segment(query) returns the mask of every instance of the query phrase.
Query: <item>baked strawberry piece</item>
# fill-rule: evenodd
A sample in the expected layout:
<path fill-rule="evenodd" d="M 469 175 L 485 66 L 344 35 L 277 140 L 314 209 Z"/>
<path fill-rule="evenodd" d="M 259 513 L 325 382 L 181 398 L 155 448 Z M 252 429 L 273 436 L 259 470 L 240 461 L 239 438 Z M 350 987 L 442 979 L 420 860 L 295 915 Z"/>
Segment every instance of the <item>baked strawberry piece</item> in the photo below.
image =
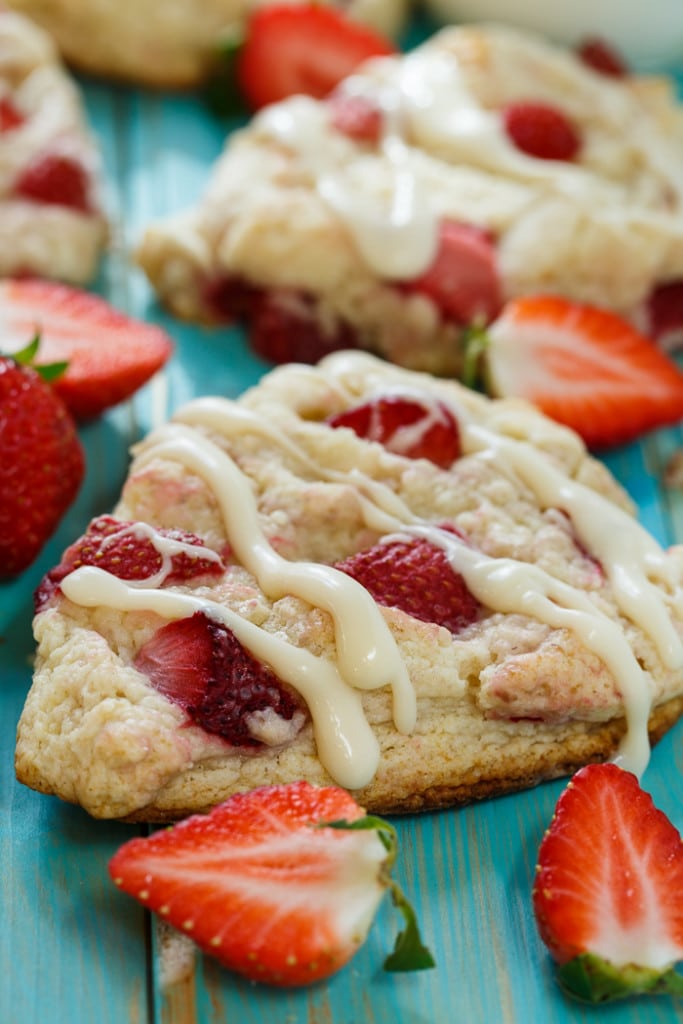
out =
<path fill-rule="evenodd" d="M 20 781 L 84 806 L 94 816 L 163 822 L 211 808 L 236 792 L 298 780 L 344 788 L 373 813 L 398 813 L 453 805 L 514 790 L 614 756 L 641 774 L 654 740 L 683 714 L 682 661 L 683 553 L 664 549 L 639 525 L 629 499 L 576 433 L 520 399 L 491 400 L 453 381 L 410 372 L 359 351 L 343 351 L 314 366 L 292 363 L 272 371 L 237 401 L 205 396 L 176 411 L 172 421 L 139 444 L 114 517 L 101 519 L 70 549 L 42 589 L 34 624 L 38 645 L 34 681 L 19 723 L 15 764 Z"/>
<path fill-rule="evenodd" d="M 604 50 L 569 51 L 502 25 L 447 27 L 410 53 L 370 57 L 324 96 L 315 88 L 264 106 L 241 133 L 230 138 L 195 206 L 146 228 L 136 256 L 162 301 L 180 317 L 213 324 L 244 318 L 256 350 L 270 362 L 313 361 L 341 346 L 365 349 L 401 366 L 448 376 L 461 374 L 465 331 L 496 319 L 505 301 L 526 295 L 550 294 L 613 312 L 636 324 L 657 289 L 683 277 L 681 190 L 683 159 L 670 126 L 681 118 L 674 84 L 618 72 Z M 281 69 L 274 56 L 266 74 L 252 75 L 265 88 Z M 300 15 L 290 11 L 276 14 L 293 21 Z M 320 9 L 315 18 L 335 17 Z"/>
<path fill-rule="evenodd" d="M 344 790 L 298 782 L 285 786 L 266 787 L 233 797 L 207 815 L 188 818 L 171 829 L 129 841 L 110 859 L 109 872 L 116 885 L 186 934 L 207 954 L 252 981 L 282 987 L 310 985 L 339 971 L 362 947 L 384 895 L 389 891 L 406 924 L 384 966 L 388 970 L 413 970 L 434 967 L 434 959 L 421 941 L 414 912 L 390 873 L 397 854 L 397 837 L 394 828 L 380 819 L 367 817 L 362 809 Z"/>
<path fill-rule="evenodd" d="M 0 10 L 0 47 L 12 56 L 0 78 L 0 133 L 3 149 L 3 182 L 0 194 L 0 275 L 32 274 L 59 279 L 75 284 L 84 284 L 92 279 L 107 238 L 106 216 L 103 207 L 99 151 L 88 127 L 77 87 L 60 63 L 53 40 L 35 23 L 8 9 Z"/>
<path fill-rule="evenodd" d="M 558 801 L 554 816 L 540 848 L 532 901 L 540 934 L 558 966 L 558 980 L 568 994 L 588 1002 L 601 1003 L 640 994 L 683 994 L 683 976 L 673 968 L 683 957 L 683 846 L 679 832 L 662 811 L 657 809 L 634 775 L 613 764 L 587 766 L 576 773 Z"/>

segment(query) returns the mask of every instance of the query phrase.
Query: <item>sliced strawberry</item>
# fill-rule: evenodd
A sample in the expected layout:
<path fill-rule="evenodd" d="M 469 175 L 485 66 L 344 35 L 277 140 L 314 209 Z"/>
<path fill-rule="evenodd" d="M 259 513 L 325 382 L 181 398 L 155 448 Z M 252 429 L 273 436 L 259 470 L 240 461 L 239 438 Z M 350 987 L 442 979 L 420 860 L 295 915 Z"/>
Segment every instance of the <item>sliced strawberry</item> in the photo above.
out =
<path fill-rule="evenodd" d="M 683 372 L 647 338 L 614 313 L 551 296 L 531 296 L 509 301 L 500 317 L 490 326 L 484 356 L 487 387 L 492 396 L 518 396 L 536 404 L 544 413 L 578 432 L 590 447 L 602 448 L 631 441 L 642 433 L 679 421 L 683 415 Z"/>
<path fill-rule="evenodd" d="M 265 734 L 260 728 L 264 712 L 292 725 L 274 734 L 278 740 L 282 734 L 290 739 L 303 725 L 305 706 L 299 695 L 288 687 L 265 665 L 253 657 L 239 642 L 228 628 L 197 611 L 193 616 L 171 622 L 157 631 L 140 650 L 135 660 L 135 667 L 147 676 L 154 687 L 186 710 L 191 720 L 208 732 L 220 736 L 233 746 L 250 747 L 263 745 Z"/>
<path fill-rule="evenodd" d="M 289 4 L 276 3 L 257 8 L 249 20 L 246 41 L 238 58 L 237 77 L 240 88 L 252 109 L 257 109 L 296 94 L 305 94 L 321 99 L 327 96 L 341 80 L 353 72 L 368 57 L 392 55 L 396 48 L 386 39 L 360 23 L 352 21 L 339 10 L 316 3 Z"/>
<path fill-rule="evenodd" d="M 592 69 L 609 76 L 619 78 L 625 77 L 630 73 L 627 64 L 622 56 L 611 43 L 596 37 L 591 37 L 584 40 L 577 49 L 577 53 L 580 59 Z"/>
<path fill-rule="evenodd" d="M 560 967 L 559 978 L 566 990 L 582 999 L 599 1002 L 645 991 L 668 991 L 683 995 L 683 977 L 670 969 L 683 955 L 683 847 L 680 834 L 641 788 L 635 776 L 613 764 L 591 765 L 577 772 L 558 801 L 553 820 L 541 844 L 532 901 L 540 935 Z"/>
<path fill-rule="evenodd" d="M 91 521 L 85 534 L 65 551 L 59 564 L 47 573 L 36 592 L 35 608 L 38 612 L 47 604 L 65 577 L 81 566 L 96 566 L 124 580 L 142 581 L 163 574 L 162 586 L 186 583 L 199 577 L 222 575 L 225 569 L 222 559 L 198 552 L 194 556 L 192 548 L 203 548 L 203 541 L 196 535 L 173 529 L 153 529 L 145 525 L 116 519 L 110 516 L 103 515 Z M 166 550 L 168 561 L 163 557 Z"/>
<path fill-rule="evenodd" d="M 173 343 L 161 328 L 143 323 L 125 315 L 98 296 L 54 282 L 25 278 L 0 281 L 0 351 L 13 352 L 37 331 L 41 334 L 40 363 L 67 361 L 67 371 L 53 384 L 73 415 L 80 419 L 91 418 L 129 397 L 152 377 L 170 357 Z"/>
<path fill-rule="evenodd" d="M 495 242 L 487 232 L 473 225 L 444 220 L 441 225 L 438 248 L 434 261 L 427 271 L 418 278 L 401 286 L 404 290 L 423 293 L 431 298 L 446 318 L 460 324 L 468 324 L 476 320 L 490 321 L 499 311 L 502 304 L 500 279 L 497 267 Z"/>
<path fill-rule="evenodd" d="M 41 203 L 67 207 L 85 213 L 92 212 L 90 195 L 91 183 L 89 175 L 84 166 L 69 155 L 49 152 L 37 155 L 22 171 L 14 184 L 14 191 L 16 195 Z"/>
<path fill-rule="evenodd" d="M 26 119 L 7 96 L 0 98 L 0 133 L 11 131 L 23 125 Z"/>
<path fill-rule="evenodd" d="M 509 137 L 516 147 L 527 155 L 540 159 L 571 161 L 577 156 L 581 146 L 581 137 L 577 128 L 563 111 L 549 104 L 533 101 L 519 101 L 509 104 L 502 112 L 504 127 Z"/>
<path fill-rule="evenodd" d="M 370 400 L 329 418 L 327 422 L 333 428 L 349 427 L 361 438 L 380 443 L 390 452 L 414 459 L 425 458 L 442 468 L 448 469 L 461 454 L 460 436 L 457 423 L 449 408 L 443 402 L 432 400 L 423 402 L 412 395 L 387 394 Z"/>
<path fill-rule="evenodd" d="M 660 346 L 668 352 L 683 347 L 683 279 L 670 281 L 655 288 L 647 301 L 646 310 L 646 333 L 657 341 Z"/>
<path fill-rule="evenodd" d="M 377 603 L 390 607 L 395 607 L 417 619 L 444 626 L 455 635 L 479 617 L 480 605 L 469 591 L 463 578 L 453 570 L 443 550 L 423 539 L 415 539 L 408 541 L 397 541 L 378 544 L 337 563 L 336 568 L 348 574 L 365 587 Z"/>
<path fill-rule="evenodd" d="M 277 364 L 292 362 L 314 364 L 326 355 L 339 350 L 357 347 L 356 337 L 352 328 L 341 321 L 329 322 L 318 316 L 314 303 L 305 295 L 294 292 L 266 292 L 254 306 L 249 324 L 249 340 L 252 348 L 262 358 Z"/>
<path fill-rule="evenodd" d="M 396 831 L 380 819 L 368 818 L 349 794 L 335 787 L 316 788 L 303 781 L 284 786 L 267 787 L 234 796 L 207 815 L 196 815 L 169 829 L 127 842 L 111 859 L 108 872 L 119 887 L 193 939 L 201 949 L 229 969 L 256 981 L 282 987 L 308 985 L 340 970 L 363 945 L 384 893 L 389 889 L 407 924 L 385 966 L 389 970 L 419 969 L 434 966 L 431 956 L 421 943 L 414 914 L 389 873 L 396 856 Z"/>
<path fill-rule="evenodd" d="M 331 122 L 336 130 L 358 141 L 371 142 L 377 142 L 381 134 L 382 129 L 383 117 L 381 110 L 370 97 L 337 91 L 329 98 L 328 105 L 330 110 Z"/>

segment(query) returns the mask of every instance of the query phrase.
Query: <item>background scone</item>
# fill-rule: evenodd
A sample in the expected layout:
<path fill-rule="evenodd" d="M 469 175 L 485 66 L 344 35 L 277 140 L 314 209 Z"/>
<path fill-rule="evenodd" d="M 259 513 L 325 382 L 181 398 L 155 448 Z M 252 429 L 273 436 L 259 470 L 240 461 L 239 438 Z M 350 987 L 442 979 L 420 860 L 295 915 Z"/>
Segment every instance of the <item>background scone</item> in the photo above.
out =
<path fill-rule="evenodd" d="M 107 238 L 107 226 L 102 204 L 100 159 L 94 138 L 89 133 L 78 89 L 68 76 L 48 35 L 26 18 L 4 8 L 0 10 L 0 276 L 28 273 L 85 285 L 95 274 L 99 257 Z"/>
<path fill-rule="evenodd" d="M 445 806 L 524 787 L 618 752 L 624 764 L 641 773 L 649 757 L 648 730 L 658 737 L 683 711 L 682 549 L 663 550 L 635 521 L 628 497 L 574 435 L 520 402 L 490 401 L 455 384 L 391 367 L 366 354 L 341 352 L 314 368 L 294 365 L 277 369 L 238 401 L 196 399 L 139 447 L 115 517 L 98 518 L 44 581 L 37 595 L 35 678 L 17 729 L 16 769 L 22 783 L 83 805 L 93 816 L 165 821 L 213 805 L 234 791 L 301 778 L 349 787 L 371 811 L 400 812 Z"/>
<path fill-rule="evenodd" d="M 198 205 L 147 228 L 137 257 L 163 302 L 179 316 L 208 323 L 246 317 L 256 351 L 275 361 L 314 361 L 327 351 L 355 344 L 408 367 L 440 373 L 457 373 L 460 357 L 457 341 L 464 323 L 493 316 L 506 297 L 548 291 L 642 320 L 658 287 L 683 278 L 683 117 L 669 81 L 601 74 L 570 53 L 532 36 L 499 26 L 447 28 L 407 55 L 369 61 L 325 103 L 298 96 L 264 110 L 242 133 L 233 133 Z"/>
<path fill-rule="evenodd" d="M 93 74 L 161 88 L 185 88 L 198 85 L 212 68 L 221 43 L 242 27 L 251 9 L 267 0 L 152 0 L 8 0 L 8 5 L 32 17 L 54 37 L 65 59 L 77 69 Z M 390 35 L 395 35 L 404 24 L 408 0 L 351 0 L 345 7 L 352 16 Z"/>

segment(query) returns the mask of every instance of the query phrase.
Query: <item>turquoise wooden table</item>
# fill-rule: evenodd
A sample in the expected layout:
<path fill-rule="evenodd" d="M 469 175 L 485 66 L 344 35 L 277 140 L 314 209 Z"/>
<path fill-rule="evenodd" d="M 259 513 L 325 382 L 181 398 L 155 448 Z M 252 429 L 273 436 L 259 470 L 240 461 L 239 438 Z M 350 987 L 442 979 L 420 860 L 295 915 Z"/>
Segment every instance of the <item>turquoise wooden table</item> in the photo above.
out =
<path fill-rule="evenodd" d="M 351 964 L 329 983 L 295 992 L 259 989 L 235 978 L 210 961 L 171 946 L 184 969 L 175 984 L 167 985 L 168 946 L 153 920 L 110 884 L 105 865 L 118 846 L 141 828 L 93 821 L 84 812 L 18 786 L 13 773 L 14 731 L 31 675 L 31 594 L 39 579 L 92 516 L 111 508 L 126 474 L 128 445 L 181 403 L 202 392 L 234 396 L 258 379 L 267 366 L 249 353 L 242 335 L 224 330 L 210 332 L 178 324 L 158 309 L 141 274 L 132 268 L 126 255 L 145 221 L 192 201 L 205 181 L 206 170 L 221 148 L 224 129 L 195 98 L 169 98 L 84 82 L 91 122 L 103 145 L 117 233 L 96 288 L 123 309 L 165 325 L 176 341 L 176 355 L 166 371 L 131 402 L 81 430 L 88 457 L 88 477 L 76 504 L 36 564 L 17 581 L 0 586 L 0 725 L 2 740 L 0 804 L 0 1024 L 284 1024 L 578 1024 L 599 1019 L 608 1024 L 667 1024 L 683 1020 L 683 1003 L 639 1000 L 597 1011 L 567 1002 L 556 987 L 529 909 L 536 851 L 563 782 L 460 810 L 397 820 L 402 848 L 397 875 L 417 905 L 425 936 L 439 961 L 437 970 L 413 975 L 383 975 L 380 965 L 393 940 L 395 919 L 388 904 L 382 909 L 368 942 Z M 608 464 L 638 502 L 642 521 L 664 544 L 683 540 L 683 496 L 661 488 L 662 471 L 671 452 L 683 443 L 680 429 L 673 429 L 609 454 Z M 655 750 L 644 783 L 680 830 L 683 826 L 683 722 Z"/>

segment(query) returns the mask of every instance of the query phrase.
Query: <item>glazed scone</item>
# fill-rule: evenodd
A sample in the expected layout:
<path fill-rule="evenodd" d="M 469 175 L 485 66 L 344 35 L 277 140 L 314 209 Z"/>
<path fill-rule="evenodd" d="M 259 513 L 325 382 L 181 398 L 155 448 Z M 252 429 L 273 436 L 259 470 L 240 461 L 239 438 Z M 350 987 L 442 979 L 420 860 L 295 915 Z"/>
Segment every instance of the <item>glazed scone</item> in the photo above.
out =
<path fill-rule="evenodd" d="M 442 374 L 459 372 L 462 323 L 493 316 L 507 297 L 548 291 L 610 309 L 642 323 L 643 309 L 660 284 L 683 278 L 683 118 L 670 81 L 632 77 L 617 78 L 598 73 L 573 54 L 534 37 L 501 26 L 447 28 L 407 55 L 369 61 L 326 103 L 298 96 L 261 112 L 244 131 L 232 134 L 198 204 L 147 228 L 136 255 L 163 302 L 178 316 L 207 323 L 246 317 L 255 349 L 275 361 L 314 361 L 327 351 L 357 345 L 407 367 Z M 532 155 L 542 123 L 542 139 L 557 138 L 556 115 L 561 121 L 555 157 Z M 533 106 L 531 140 L 523 140 Z"/>
<path fill-rule="evenodd" d="M 193 0 L 8 0 L 9 6 L 26 14 L 44 27 L 55 39 L 64 58 L 76 68 L 92 74 L 160 88 L 186 88 L 198 85 L 212 69 L 221 43 L 241 29 L 251 9 L 269 0 L 203 0 L 199 5 Z M 390 35 L 396 35 L 404 23 L 408 0 L 351 0 L 350 4 L 344 4 L 350 15 Z"/>
<path fill-rule="evenodd" d="M 107 226 L 103 207 L 101 162 L 94 138 L 89 133 L 78 89 L 66 72 L 48 35 L 21 15 L 4 9 L 0 10 L 0 277 L 27 273 L 85 285 L 95 274 L 99 257 L 107 240 Z"/>
<path fill-rule="evenodd" d="M 399 812 L 441 807 L 515 790 L 613 755 L 640 774 L 649 760 L 648 730 L 655 739 L 683 713 L 683 549 L 662 550 L 635 520 L 629 497 L 575 435 L 521 402 L 489 400 L 453 383 L 393 367 L 366 353 L 333 354 L 316 367 L 291 365 L 274 370 L 238 401 L 206 397 L 190 403 L 138 447 L 115 515 L 98 518 L 37 591 L 35 677 L 17 730 L 16 771 L 22 783 L 84 806 L 93 816 L 162 821 L 210 807 L 237 790 L 300 779 L 346 786 L 370 811 Z"/>

